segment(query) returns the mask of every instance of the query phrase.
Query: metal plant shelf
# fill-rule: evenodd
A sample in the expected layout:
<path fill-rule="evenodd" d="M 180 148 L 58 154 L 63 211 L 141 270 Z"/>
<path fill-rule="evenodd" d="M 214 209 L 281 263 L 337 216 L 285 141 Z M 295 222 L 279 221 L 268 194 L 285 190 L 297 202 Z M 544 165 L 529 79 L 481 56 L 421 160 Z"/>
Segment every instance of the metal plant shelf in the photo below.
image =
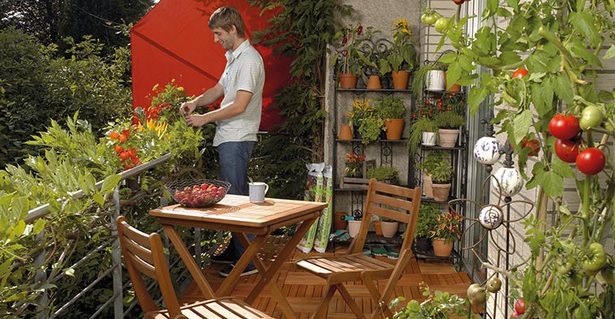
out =
<path fill-rule="evenodd" d="M 356 93 L 367 92 L 391 93 L 396 93 L 394 92 L 403 93 L 411 93 L 411 90 L 407 90 L 389 89 L 374 89 L 358 88 L 350 89 L 340 88 L 336 88 L 337 91 L 342 92 L 352 92 Z"/>
<path fill-rule="evenodd" d="M 405 138 L 401 138 L 403 139 L 395 140 L 379 139 L 373 143 L 406 143 L 407 141 L 407 139 Z M 348 140 L 340 139 L 335 139 L 336 143 L 337 142 L 345 143 L 343 142 L 350 143 L 354 143 L 361 142 L 364 140 L 360 139 L 352 139 Z"/>

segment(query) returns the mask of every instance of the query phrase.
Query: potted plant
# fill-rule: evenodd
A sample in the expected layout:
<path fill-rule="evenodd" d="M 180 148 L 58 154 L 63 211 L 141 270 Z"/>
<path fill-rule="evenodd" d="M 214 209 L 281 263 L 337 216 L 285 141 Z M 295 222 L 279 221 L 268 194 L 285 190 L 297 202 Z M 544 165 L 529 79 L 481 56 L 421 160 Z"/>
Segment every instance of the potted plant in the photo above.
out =
<path fill-rule="evenodd" d="M 437 113 L 434 117 L 434 120 L 438 127 L 438 145 L 445 147 L 455 147 L 459 133 L 459 127 L 465 125 L 465 117 L 456 112 L 452 110 L 446 110 L 446 111 Z"/>
<path fill-rule="evenodd" d="M 422 182 L 421 184 L 424 195 L 428 197 L 434 197 L 433 192 L 431 172 L 437 169 L 439 163 L 443 161 L 444 152 L 438 151 L 432 151 L 427 153 L 423 160 L 418 164 L 418 167 L 421 171 L 421 178 Z"/>
<path fill-rule="evenodd" d="M 451 164 L 448 159 L 441 158 L 441 159 L 434 162 L 426 171 L 431 177 L 433 197 L 436 201 L 446 201 L 450 192 L 452 176 L 453 172 Z"/>
<path fill-rule="evenodd" d="M 463 216 L 452 210 L 449 211 L 436 216 L 437 225 L 435 229 L 431 231 L 432 242 L 434 254 L 436 256 L 445 257 L 450 256 L 453 246 L 453 241 L 461 239 L 462 231 Z"/>
<path fill-rule="evenodd" d="M 382 235 L 387 238 L 393 238 L 397 233 L 399 226 L 399 222 L 387 218 L 381 217 L 381 225 Z"/>
<path fill-rule="evenodd" d="M 458 318 L 476 318 L 475 314 L 468 314 L 468 301 L 456 295 L 446 292 L 438 291 L 432 292 L 424 282 L 419 283 L 419 289 L 424 299 L 423 301 L 415 300 L 410 300 L 406 303 L 401 302 L 405 300 L 404 296 L 393 299 L 389 305 L 390 309 L 397 309 L 393 318 L 398 319 L 435 319 Z M 398 309 L 401 303 L 404 306 Z"/>
<path fill-rule="evenodd" d="M 363 26 L 359 24 L 355 26 L 351 25 L 344 29 L 341 41 L 341 47 L 337 49 L 337 59 L 335 64 L 337 69 L 340 88 L 349 89 L 356 88 L 358 76 L 362 73 L 363 67 L 361 47 L 366 38 L 363 32 Z"/>
<path fill-rule="evenodd" d="M 409 76 L 415 65 L 416 57 L 416 49 L 412 39 L 412 32 L 408 24 L 407 19 L 403 18 L 398 20 L 394 23 L 393 36 L 393 40 L 390 51 L 388 52 L 386 61 L 392 72 L 393 82 L 393 88 L 399 90 L 404 90 L 408 88 L 408 82 Z M 382 66 L 386 69 L 388 67 Z"/>
<path fill-rule="evenodd" d="M 422 203 L 419 209 L 419 214 L 416 227 L 415 234 L 415 238 L 414 243 L 415 251 L 420 252 L 426 253 L 432 251 L 431 236 L 431 231 L 437 227 L 437 222 L 436 217 L 440 214 L 440 210 L 437 205 L 429 204 Z"/>
<path fill-rule="evenodd" d="M 357 154 L 354 152 L 349 152 L 346 157 L 345 168 L 345 177 L 362 178 L 363 176 L 363 165 L 365 161 L 365 154 Z"/>
<path fill-rule="evenodd" d="M 438 62 L 433 62 L 431 63 L 426 63 L 419 68 L 415 73 L 412 82 L 412 91 L 415 96 L 420 96 L 423 90 L 424 89 L 429 91 L 440 92 L 445 90 L 446 76 L 445 77 L 446 64 Z"/>
<path fill-rule="evenodd" d="M 393 184 L 397 183 L 399 176 L 399 172 L 395 167 L 389 166 L 381 166 L 377 167 L 373 167 L 367 170 L 367 175 L 368 179 L 374 178 L 380 181 L 388 183 Z"/>
<path fill-rule="evenodd" d="M 429 100 L 425 100 L 422 107 L 421 107 L 411 115 L 412 122 L 408 134 L 408 147 L 410 153 L 415 153 L 420 143 L 426 146 L 432 146 L 436 145 L 436 133 L 438 130 L 438 126 L 432 117 L 434 112 Z"/>
<path fill-rule="evenodd" d="M 402 134 L 404 123 L 404 119 L 403 117 L 406 110 L 402 98 L 393 96 L 384 96 L 378 103 L 376 107 L 382 119 L 384 119 L 384 123 L 387 140 L 399 140 Z"/>

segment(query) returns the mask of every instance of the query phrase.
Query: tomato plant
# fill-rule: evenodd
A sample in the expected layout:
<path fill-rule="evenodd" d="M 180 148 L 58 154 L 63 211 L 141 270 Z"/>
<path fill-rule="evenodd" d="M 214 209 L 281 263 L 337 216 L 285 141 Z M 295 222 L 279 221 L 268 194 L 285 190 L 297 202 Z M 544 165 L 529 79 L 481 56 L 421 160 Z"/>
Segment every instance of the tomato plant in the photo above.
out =
<path fill-rule="evenodd" d="M 521 298 L 517 300 L 514 305 L 514 309 L 517 314 L 522 315 L 524 314 L 526 310 L 525 301 L 523 298 Z"/>
<path fill-rule="evenodd" d="M 580 152 L 576 158 L 575 162 L 576 162 L 577 169 L 586 175 L 593 175 L 597 174 L 602 171 L 606 163 L 606 159 L 604 153 L 599 149 L 594 147 L 590 147 Z"/>
<path fill-rule="evenodd" d="M 606 256 L 604 248 L 602 244 L 594 242 L 589 245 L 587 254 L 586 258 L 582 261 L 582 266 L 585 271 L 591 272 L 595 272 L 601 269 L 606 263 Z"/>
<path fill-rule="evenodd" d="M 562 114 L 556 114 L 550 121 L 548 126 L 550 134 L 555 137 L 564 140 L 568 140 L 573 138 L 579 133 L 580 129 L 579 123 L 577 119 L 574 115 L 570 114 L 566 115 Z"/>
<path fill-rule="evenodd" d="M 554 149 L 557 156 L 563 161 L 569 163 L 574 163 L 577 159 L 579 152 L 579 148 L 577 143 L 570 140 L 566 140 L 556 139 L 554 143 Z"/>
<path fill-rule="evenodd" d="M 432 25 L 441 17 L 440 14 L 432 10 L 426 10 L 421 16 L 421 22 L 426 25 Z"/>
<path fill-rule="evenodd" d="M 599 126 L 601 124 L 603 117 L 602 111 L 598 107 L 591 105 L 584 108 L 582 112 L 580 122 L 579 120 L 580 129 L 587 130 L 591 128 Z"/>
<path fill-rule="evenodd" d="M 444 17 L 441 17 L 437 19 L 434 26 L 436 31 L 440 32 L 441 33 L 445 32 L 447 28 L 449 23 L 449 19 Z"/>

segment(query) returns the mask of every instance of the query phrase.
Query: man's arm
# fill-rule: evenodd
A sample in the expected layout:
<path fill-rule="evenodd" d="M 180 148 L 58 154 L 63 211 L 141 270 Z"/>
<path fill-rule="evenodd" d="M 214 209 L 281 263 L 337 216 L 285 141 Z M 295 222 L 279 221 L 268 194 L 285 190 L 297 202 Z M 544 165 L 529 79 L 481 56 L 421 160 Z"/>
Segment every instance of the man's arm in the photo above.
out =
<path fill-rule="evenodd" d="M 204 106 L 212 103 L 222 96 L 224 94 L 223 87 L 218 83 L 212 87 L 207 90 L 202 94 L 194 99 L 190 101 L 182 103 L 180 107 L 180 112 L 183 114 L 191 114 L 196 108 L 200 106 Z"/>
<path fill-rule="evenodd" d="M 189 125 L 200 127 L 208 123 L 215 122 L 221 120 L 227 119 L 238 115 L 243 113 L 246 109 L 249 102 L 252 97 L 253 93 L 248 91 L 239 90 L 236 94 L 236 98 L 229 106 L 222 108 L 203 114 L 195 114 L 187 116 L 186 120 Z"/>

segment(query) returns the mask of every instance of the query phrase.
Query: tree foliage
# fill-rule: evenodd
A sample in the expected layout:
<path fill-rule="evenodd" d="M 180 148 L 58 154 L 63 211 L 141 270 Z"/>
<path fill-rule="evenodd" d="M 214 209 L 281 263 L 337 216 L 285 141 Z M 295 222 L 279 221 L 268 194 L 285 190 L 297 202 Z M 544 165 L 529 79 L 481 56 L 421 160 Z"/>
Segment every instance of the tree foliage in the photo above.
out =
<path fill-rule="evenodd" d="M 292 82 L 276 95 L 275 107 L 279 108 L 286 121 L 275 136 L 265 138 L 258 147 L 259 154 L 256 173 L 270 181 L 280 189 L 282 193 L 271 195 L 285 197 L 301 197 L 307 172 L 304 165 L 310 162 L 323 160 L 324 121 L 326 113 L 324 107 L 324 93 L 327 47 L 332 43 L 338 32 L 342 27 L 340 18 L 351 13 L 353 9 L 339 0 L 302 1 L 294 0 L 278 0 L 274 1 L 250 0 L 250 4 L 258 6 L 265 11 L 277 12 L 270 20 L 270 28 L 256 34 L 256 41 L 275 47 L 276 51 L 292 57 L 291 70 Z"/>
<path fill-rule="evenodd" d="M 56 45 L 44 47 L 34 37 L 17 30 L 10 28 L 0 32 L 0 168 L 9 163 L 16 163 L 35 151 L 32 147 L 27 147 L 24 142 L 37 132 L 44 130 L 52 118 L 62 120 L 78 111 L 91 121 L 94 131 L 101 129 L 107 122 L 126 114 L 130 111 L 131 95 L 124 78 L 129 66 L 129 56 L 127 48 L 118 48 L 112 58 L 101 57 L 102 45 L 88 37 L 82 42 L 76 43 L 71 39 L 67 39 L 68 48 L 66 52 L 69 58 L 56 57 Z"/>

